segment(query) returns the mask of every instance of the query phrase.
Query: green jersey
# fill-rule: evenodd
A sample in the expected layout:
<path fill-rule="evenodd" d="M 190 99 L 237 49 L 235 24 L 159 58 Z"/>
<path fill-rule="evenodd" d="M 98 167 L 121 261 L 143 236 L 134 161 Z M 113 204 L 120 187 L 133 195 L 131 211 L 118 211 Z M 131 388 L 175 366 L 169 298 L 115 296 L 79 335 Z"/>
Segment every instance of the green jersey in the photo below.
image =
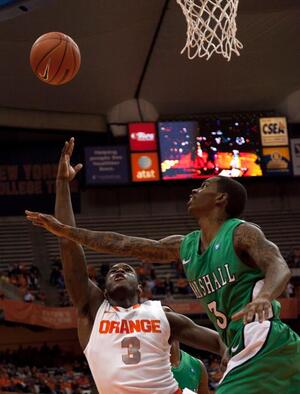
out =
<path fill-rule="evenodd" d="M 187 388 L 195 392 L 198 392 L 198 388 L 200 384 L 202 371 L 200 361 L 194 357 L 185 352 L 180 349 L 181 357 L 180 363 L 178 367 L 172 367 L 172 372 L 176 381 L 181 389 Z"/>
<path fill-rule="evenodd" d="M 245 307 L 253 298 L 257 293 L 263 284 L 264 275 L 260 269 L 251 267 L 242 262 L 237 255 L 234 248 L 233 238 L 236 227 L 240 225 L 244 221 L 237 219 L 230 219 L 225 221 L 212 241 L 204 252 L 200 254 L 199 251 L 201 243 L 201 231 L 195 231 L 187 235 L 183 240 L 181 245 L 180 254 L 187 279 L 196 296 L 200 301 L 204 307 L 210 319 L 219 333 L 224 343 L 229 347 L 234 336 L 243 324 L 242 320 L 236 321 L 231 321 L 231 316 Z M 276 301 L 272 301 L 273 317 L 279 317 L 280 304 Z"/>

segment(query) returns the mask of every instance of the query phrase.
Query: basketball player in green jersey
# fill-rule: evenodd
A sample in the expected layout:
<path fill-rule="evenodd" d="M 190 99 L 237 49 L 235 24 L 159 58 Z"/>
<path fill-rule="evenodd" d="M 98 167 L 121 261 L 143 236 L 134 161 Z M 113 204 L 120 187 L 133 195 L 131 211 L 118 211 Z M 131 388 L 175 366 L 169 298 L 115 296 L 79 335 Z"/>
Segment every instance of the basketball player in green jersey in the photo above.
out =
<path fill-rule="evenodd" d="M 172 372 L 176 381 L 181 389 L 187 388 L 196 393 L 201 394 L 208 394 L 208 376 L 206 368 L 200 360 L 181 350 L 178 341 L 173 341 L 171 347 L 170 361 L 172 368 Z"/>
<path fill-rule="evenodd" d="M 193 190 L 188 203 L 188 210 L 197 220 L 200 229 L 185 236 L 177 235 L 171 236 L 158 241 L 103 231 L 92 231 L 65 225 L 50 215 L 28 212 L 28 219 L 59 237 L 66 238 L 99 252 L 131 257 L 151 262 L 170 262 L 181 259 L 187 277 L 196 296 L 205 308 L 208 315 L 230 352 L 231 359 L 218 390 L 218 394 L 238 394 L 242 391 L 246 394 L 299 394 L 300 380 L 300 337 L 279 320 L 280 305 L 275 300 L 284 290 L 291 274 L 276 245 L 266 239 L 262 231 L 255 225 L 236 219 L 242 214 L 247 198 L 246 189 L 235 180 L 218 176 L 205 181 L 200 188 Z"/>

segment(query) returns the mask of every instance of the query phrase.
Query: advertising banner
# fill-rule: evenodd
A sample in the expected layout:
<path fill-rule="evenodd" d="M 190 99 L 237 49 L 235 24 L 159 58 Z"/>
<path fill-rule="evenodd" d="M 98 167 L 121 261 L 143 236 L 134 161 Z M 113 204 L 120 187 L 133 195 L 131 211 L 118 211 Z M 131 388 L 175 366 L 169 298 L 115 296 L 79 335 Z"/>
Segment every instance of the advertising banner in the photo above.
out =
<path fill-rule="evenodd" d="M 288 135 L 287 122 L 285 117 L 271 117 L 267 118 L 260 118 L 260 127 L 262 146 L 287 146 L 289 143 L 288 139 Z"/>
<path fill-rule="evenodd" d="M 144 152 L 142 153 L 135 153 L 131 154 L 132 178 L 133 182 L 139 182 L 156 181 L 160 180 L 159 163 L 158 154 L 153 152 Z"/>
<path fill-rule="evenodd" d="M 263 155 L 263 161 L 265 165 L 265 175 L 279 175 L 283 174 L 285 175 L 290 173 L 290 155 L 288 147 L 271 147 L 262 149 Z"/>
<path fill-rule="evenodd" d="M 4 300 L 2 304 L 4 312 L 4 320 L 35 325 L 56 329 L 77 328 L 77 318 L 76 309 L 72 307 L 60 308 L 56 308 L 46 307 L 42 305 L 11 300 Z"/>
<path fill-rule="evenodd" d="M 293 172 L 295 176 L 300 175 L 300 138 L 295 138 L 297 139 L 291 139 L 290 142 L 292 158 L 293 168 Z"/>
<path fill-rule="evenodd" d="M 116 184 L 124 184 L 129 182 L 129 168 L 127 147 L 122 145 L 117 146 L 106 146 L 102 147 L 98 146 L 94 147 L 85 147 L 85 162 L 86 164 L 85 169 L 86 181 L 87 185 Z"/>
<path fill-rule="evenodd" d="M 23 215 L 25 209 L 36 211 L 49 212 L 53 212 L 55 193 L 55 185 L 58 161 L 61 150 L 61 144 L 57 145 L 48 144 L 40 145 L 26 145 L 19 144 L 16 146 L 1 146 L 0 153 L 0 215 Z M 77 176 L 71 184 L 72 198 L 74 211 L 78 213 L 80 205 L 79 182 Z M 74 152 L 74 162 L 78 162 L 77 152 Z"/>
<path fill-rule="evenodd" d="M 148 122 L 149 123 L 133 123 L 129 124 L 129 135 L 130 147 L 131 151 L 157 151 L 157 139 L 156 124 Z"/>
<path fill-rule="evenodd" d="M 10 300 L 0 300 L 0 310 L 4 311 L 4 320 L 25 324 L 41 326 L 54 329 L 68 329 L 77 327 L 77 315 L 75 307 L 62 307 L 54 308 L 36 304 Z M 178 313 L 189 315 L 196 314 L 206 314 L 205 310 L 198 300 L 169 300 L 165 303 Z M 300 303 L 296 297 L 292 298 L 281 298 L 278 300 L 281 305 L 281 312 L 280 317 L 283 319 L 296 319 L 300 314 Z"/>

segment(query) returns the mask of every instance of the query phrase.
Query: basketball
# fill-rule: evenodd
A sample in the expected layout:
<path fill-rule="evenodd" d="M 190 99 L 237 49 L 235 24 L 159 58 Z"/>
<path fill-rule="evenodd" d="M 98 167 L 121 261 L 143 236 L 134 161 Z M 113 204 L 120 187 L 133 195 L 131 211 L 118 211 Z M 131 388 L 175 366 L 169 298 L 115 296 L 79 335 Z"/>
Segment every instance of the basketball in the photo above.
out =
<path fill-rule="evenodd" d="M 31 49 L 30 56 L 30 61 L 31 67 L 35 75 L 42 81 L 48 84 L 55 85 L 60 85 L 65 84 L 70 81 L 75 77 L 79 70 L 81 62 L 81 57 L 79 47 L 73 39 L 67 35 L 60 32 L 50 32 L 39 37 L 34 43 Z"/>

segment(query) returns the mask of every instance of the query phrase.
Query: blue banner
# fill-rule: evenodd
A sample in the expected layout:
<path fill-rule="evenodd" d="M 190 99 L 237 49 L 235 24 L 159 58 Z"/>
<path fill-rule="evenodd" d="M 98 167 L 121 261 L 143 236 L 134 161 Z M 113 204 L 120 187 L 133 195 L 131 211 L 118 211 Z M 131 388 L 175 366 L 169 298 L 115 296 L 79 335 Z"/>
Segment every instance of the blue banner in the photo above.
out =
<path fill-rule="evenodd" d="M 85 168 L 86 184 L 89 185 L 116 184 L 125 184 L 129 182 L 129 163 L 127 146 L 123 146 L 108 146 L 102 147 L 98 146 L 85 148 Z"/>

